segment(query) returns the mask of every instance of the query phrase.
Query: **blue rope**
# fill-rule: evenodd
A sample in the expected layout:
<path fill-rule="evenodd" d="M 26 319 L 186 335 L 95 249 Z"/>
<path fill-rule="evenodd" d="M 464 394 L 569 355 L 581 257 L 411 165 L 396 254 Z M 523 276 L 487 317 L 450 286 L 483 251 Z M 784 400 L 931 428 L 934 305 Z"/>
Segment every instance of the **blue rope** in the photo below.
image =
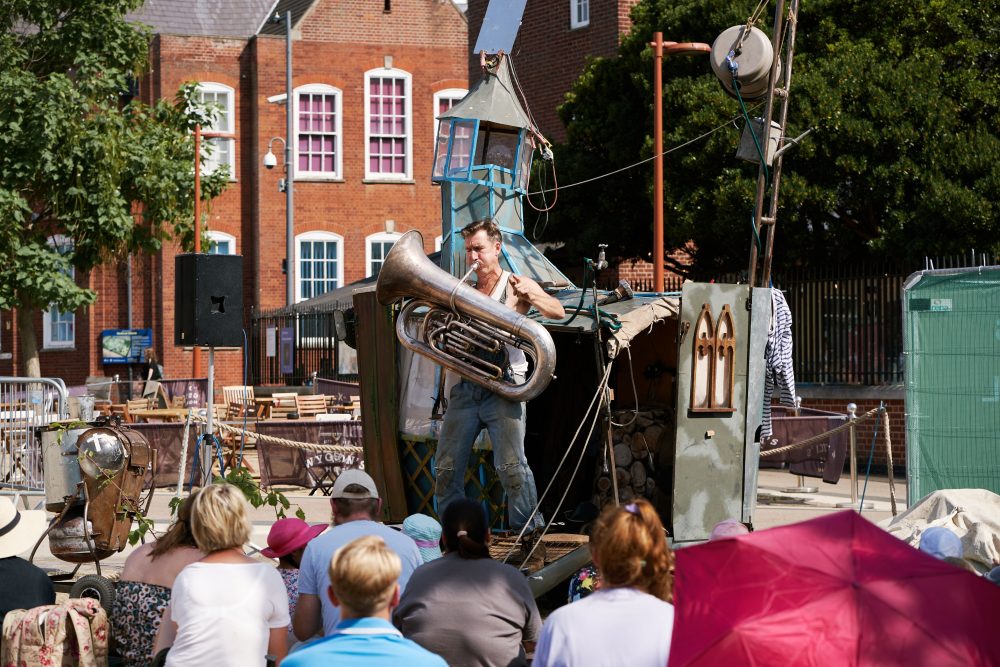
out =
<path fill-rule="evenodd" d="M 861 513 L 864 505 L 864 501 L 871 469 L 873 458 L 875 442 L 878 434 L 880 420 L 876 420 L 875 427 L 872 438 L 867 465 L 864 485 L 858 508 L 859 516 Z M 885 409 L 884 402 L 880 402 L 879 414 L 881 415 Z"/>
<path fill-rule="evenodd" d="M 192 458 L 191 472 L 189 478 L 188 490 L 189 492 L 193 489 L 195 473 L 199 470 L 200 456 L 200 452 L 203 441 L 208 438 L 211 438 L 215 444 L 216 451 L 220 466 L 220 471 L 224 477 L 225 471 L 221 444 L 214 434 L 200 434 L 197 439 L 195 449 Z M 202 480 L 203 484 L 209 480 Z"/>

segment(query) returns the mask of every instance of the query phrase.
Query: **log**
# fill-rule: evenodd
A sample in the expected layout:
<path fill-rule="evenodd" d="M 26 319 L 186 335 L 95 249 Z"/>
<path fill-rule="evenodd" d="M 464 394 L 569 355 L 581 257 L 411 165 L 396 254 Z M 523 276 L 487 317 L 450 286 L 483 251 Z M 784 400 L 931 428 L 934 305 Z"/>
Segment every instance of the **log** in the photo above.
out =
<path fill-rule="evenodd" d="M 648 449 L 645 438 L 641 432 L 635 433 L 635 435 L 631 443 L 631 451 L 635 459 L 646 460 L 648 456 Z"/>
<path fill-rule="evenodd" d="M 611 479 L 607 476 L 602 476 L 597 479 L 596 484 L 597 489 L 601 494 L 605 494 L 610 493 L 612 488 L 612 484 Z"/>
<path fill-rule="evenodd" d="M 616 471 L 617 483 L 620 490 L 625 487 L 630 486 L 631 482 L 631 475 L 626 469 L 622 468 L 617 468 Z"/>
<path fill-rule="evenodd" d="M 653 496 L 656 487 L 654 479 L 651 477 L 647 477 L 645 485 L 645 495 L 650 498 Z"/>
<path fill-rule="evenodd" d="M 614 445 L 614 453 L 615 465 L 619 467 L 625 467 L 631 465 L 633 457 L 629 446 L 622 444 Z"/>
<path fill-rule="evenodd" d="M 647 476 L 647 472 L 645 466 L 642 461 L 634 461 L 630 469 L 631 480 L 633 485 L 644 488 Z"/>

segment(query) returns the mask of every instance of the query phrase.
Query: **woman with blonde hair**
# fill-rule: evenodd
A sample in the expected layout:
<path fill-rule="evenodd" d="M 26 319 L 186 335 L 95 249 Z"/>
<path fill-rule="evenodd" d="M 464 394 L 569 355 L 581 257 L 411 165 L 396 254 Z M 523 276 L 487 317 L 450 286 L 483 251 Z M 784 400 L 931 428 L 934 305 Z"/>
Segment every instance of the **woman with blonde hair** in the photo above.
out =
<path fill-rule="evenodd" d="M 176 520 L 161 537 L 134 550 L 127 558 L 119 580 L 116 584 L 116 593 L 112 608 L 111 621 L 115 646 L 124 667 L 145 667 L 153 658 L 153 646 L 176 576 L 186 566 L 202 559 L 205 555 L 196 545 L 190 527 L 192 495 L 184 499 L 179 508 Z"/>
<path fill-rule="evenodd" d="M 607 508 L 596 522 L 591 541 L 592 558 L 601 575 L 601 588 L 588 596 L 553 612 L 544 624 L 533 662 L 533 667 L 557 667 L 579 665 L 606 667 L 617 665 L 636 667 L 666 665 L 669 655 L 674 611 L 671 602 L 672 556 L 661 521 L 650 502 L 639 499 L 622 506 Z M 594 637 L 609 637 L 611 641 L 595 642 Z"/>
<path fill-rule="evenodd" d="M 191 528 L 197 546 L 207 554 L 202 560 L 185 568 L 176 578 L 168 611 L 157 638 L 157 652 L 169 646 L 165 666 L 211 665 L 215 667 L 265 666 L 269 654 L 279 663 L 287 653 L 288 600 L 282 579 L 272 564 L 251 559 L 244 554 L 243 546 L 250 538 L 249 504 L 241 491 L 231 484 L 221 483 L 203 488 L 196 496 L 191 509 Z"/>

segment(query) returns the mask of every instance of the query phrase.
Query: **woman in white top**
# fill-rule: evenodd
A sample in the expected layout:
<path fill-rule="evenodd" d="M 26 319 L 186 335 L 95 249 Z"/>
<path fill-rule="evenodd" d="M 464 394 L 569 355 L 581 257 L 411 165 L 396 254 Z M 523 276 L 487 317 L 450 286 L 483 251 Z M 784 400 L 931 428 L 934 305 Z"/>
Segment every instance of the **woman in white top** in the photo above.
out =
<path fill-rule="evenodd" d="M 204 665 L 214 667 L 264 667 L 269 654 L 278 662 L 287 654 L 288 599 L 282 579 L 271 563 L 258 562 L 244 555 L 242 545 L 249 540 L 251 529 L 248 504 L 240 489 L 224 483 L 207 486 L 199 492 L 192 504 L 191 529 L 197 546 L 209 555 L 183 569 L 174 581 L 171 600 L 157 639 L 156 652 L 169 646 L 165 664 L 169 667 L 188 667 Z"/>
<path fill-rule="evenodd" d="M 536 667 L 566 667 L 582 665 L 589 667 L 627 666 L 632 667 L 662 667 L 667 664 L 670 648 L 674 610 L 670 603 L 672 576 L 672 554 L 667 544 L 665 529 L 649 501 L 637 500 L 623 506 L 607 508 L 597 522 L 592 535 L 591 548 L 592 558 L 601 575 L 601 588 L 585 598 L 556 610 L 545 621 L 532 665 Z"/>

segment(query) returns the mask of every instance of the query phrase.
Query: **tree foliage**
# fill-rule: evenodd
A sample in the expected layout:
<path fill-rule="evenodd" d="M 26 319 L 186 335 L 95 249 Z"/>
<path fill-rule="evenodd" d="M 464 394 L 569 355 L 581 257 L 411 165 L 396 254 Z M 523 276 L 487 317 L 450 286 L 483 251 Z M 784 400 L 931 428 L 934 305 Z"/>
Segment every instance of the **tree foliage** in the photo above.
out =
<path fill-rule="evenodd" d="M 793 137 L 812 127 L 814 132 L 784 157 L 774 258 L 778 266 L 886 255 L 915 262 L 925 255 L 1000 249 L 1000 166 L 995 157 L 1000 149 L 1000 64 L 998 0 L 962 6 L 931 0 L 892 0 L 874 5 L 856 0 L 807 0 L 801 3 L 786 137 Z M 664 57 L 664 147 L 668 149 L 696 140 L 665 157 L 666 251 L 694 242 L 692 275 L 704 277 L 745 268 L 752 241 L 751 222 L 757 166 L 734 159 L 742 124 L 739 102 L 725 94 L 702 55 Z M 633 10 L 634 29 L 623 38 L 618 57 L 592 60 L 559 109 L 569 134 L 566 143 L 555 148 L 560 182 L 569 185 L 652 156 L 652 53 L 648 43 L 657 29 L 669 40 L 711 42 L 723 29 L 745 22 L 755 3 L 739 6 L 719 0 L 642 0 Z M 597 242 L 609 243 L 611 255 L 648 258 L 652 239 L 652 162 L 585 186 L 563 189 L 544 238 L 565 240 L 569 256 L 591 254 Z"/>
<path fill-rule="evenodd" d="M 199 106 L 193 86 L 184 86 L 173 101 L 161 100 L 152 106 L 122 98 L 145 68 L 149 42 L 149 32 L 125 21 L 125 14 L 141 5 L 141 0 L 0 0 L 0 134 L 3 138 L 0 171 L 0 309 L 37 309 L 55 305 L 67 311 L 94 302 L 93 291 L 77 286 L 69 274 L 71 267 L 82 273 L 135 252 L 154 252 L 167 238 L 177 238 L 188 248 L 193 242 L 193 124 L 210 120 L 211 111 Z M 202 197 L 207 200 L 218 194 L 229 179 L 223 170 L 202 179 Z M 62 236 L 72 245 L 55 242 Z"/>

